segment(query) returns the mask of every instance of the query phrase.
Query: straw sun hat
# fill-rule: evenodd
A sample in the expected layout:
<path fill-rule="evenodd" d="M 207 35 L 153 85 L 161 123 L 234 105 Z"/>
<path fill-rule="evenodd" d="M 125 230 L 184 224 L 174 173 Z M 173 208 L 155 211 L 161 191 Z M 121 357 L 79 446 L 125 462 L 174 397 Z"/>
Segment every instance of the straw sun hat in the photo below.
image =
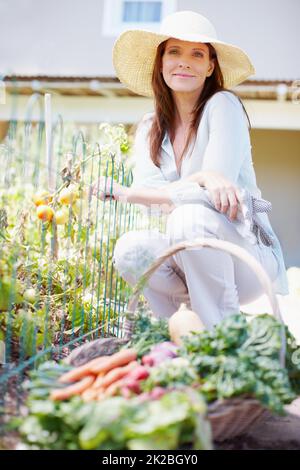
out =
<path fill-rule="evenodd" d="M 218 60 L 224 79 L 224 85 L 227 89 L 233 87 L 244 81 L 246 78 L 255 73 L 255 69 L 246 53 L 238 47 L 224 42 L 217 39 L 216 31 L 214 27 L 207 18 L 197 13 L 190 11 L 180 11 L 166 17 L 161 24 L 159 33 L 151 31 L 135 29 L 125 31 L 119 36 L 114 45 L 113 52 L 113 62 L 116 73 L 121 82 L 137 94 L 145 96 L 153 97 L 151 82 L 153 68 L 158 45 L 169 38 L 175 38 L 181 40 L 195 42 L 210 43 L 215 48 Z"/>

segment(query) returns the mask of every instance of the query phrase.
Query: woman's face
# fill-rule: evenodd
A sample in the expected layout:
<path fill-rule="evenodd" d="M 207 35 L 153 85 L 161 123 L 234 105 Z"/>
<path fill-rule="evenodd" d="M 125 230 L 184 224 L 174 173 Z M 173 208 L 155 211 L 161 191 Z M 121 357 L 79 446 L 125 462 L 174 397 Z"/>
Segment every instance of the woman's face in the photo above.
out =
<path fill-rule="evenodd" d="M 214 69 L 214 61 L 209 59 L 209 47 L 204 43 L 183 41 L 171 38 L 166 43 L 165 50 L 162 59 L 162 72 L 164 80 L 171 90 L 175 92 L 193 93 L 202 91 L 206 78 L 212 74 Z"/>

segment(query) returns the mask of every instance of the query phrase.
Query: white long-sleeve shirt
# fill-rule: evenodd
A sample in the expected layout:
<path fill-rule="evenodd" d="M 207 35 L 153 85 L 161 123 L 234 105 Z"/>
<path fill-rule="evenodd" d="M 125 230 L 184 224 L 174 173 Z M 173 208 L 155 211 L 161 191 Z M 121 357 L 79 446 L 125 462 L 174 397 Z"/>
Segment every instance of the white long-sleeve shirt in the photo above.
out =
<path fill-rule="evenodd" d="M 150 158 L 150 149 L 148 135 L 154 113 L 146 114 L 137 129 L 133 149 L 133 187 L 138 188 L 158 188 L 172 182 L 178 181 L 178 185 L 173 185 L 169 192 L 170 198 L 176 205 L 186 203 L 203 203 L 203 190 L 198 183 L 188 182 L 182 182 L 183 179 L 199 171 L 215 171 L 220 173 L 238 187 L 245 190 L 256 198 L 261 198 L 261 192 L 257 186 L 251 151 L 251 145 L 246 116 L 238 99 L 231 93 L 224 91 L 215 94 L 206 103 L 197 132 L 196 137 L 191 143 L 183 159 L 179 175 L 177 170 L 174 152 L 168 132 L 165 134 L 161 148 L 161 165 L 159 169 Z M 258 218 L 262 223 L 273 243 L 271 247 L 279 262 L 279 271 L 276 279 L 273 284 L 276 293 L 284 295 L 289 293 L 285 265 L 280 243 L 272 228 L 267 213 L 259 213 Z"/>

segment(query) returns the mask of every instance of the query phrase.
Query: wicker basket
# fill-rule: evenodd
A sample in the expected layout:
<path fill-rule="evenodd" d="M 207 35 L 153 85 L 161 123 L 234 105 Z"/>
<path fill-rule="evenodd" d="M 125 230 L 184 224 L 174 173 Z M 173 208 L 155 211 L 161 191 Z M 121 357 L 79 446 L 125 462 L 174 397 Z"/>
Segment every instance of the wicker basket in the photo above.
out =
<path fill-rule="evenodd" d="M 125 332 L 125 339 L 129 340 L 133 331 L 136 309 L 140 295 L 148 280 L 157 268 L 169 257 L 183 250 L 205 247 L 222 250 L 227 252 L 245 262 L 253 271 L 257 276 L 263 287 L 270 301 L 273 315 L 281 322 L 282 326 L 281 332 L 282 340 L 280 355 L 279 359 L 282 367 L 285 366 L 286 345 L 285 330 L 278 302 L 268 275 L 260 263 L 244 249 L 235 244 L 227 241 L 211 238 L 197 238 L 192 241 L 185 241 L 169 247 L 149 268 L 143 275 L 134 289 L 133 294 L 129 302 L 124 328 Z M 269 413 L 257 400 L 247 397 L 238 397 L 238 398 L 222 400 L 214 402 L 208 406 L 208 417 L 210 421 L 214 440 L 221 441 L 238 436 L 246 432 L 249 427 Z"/>

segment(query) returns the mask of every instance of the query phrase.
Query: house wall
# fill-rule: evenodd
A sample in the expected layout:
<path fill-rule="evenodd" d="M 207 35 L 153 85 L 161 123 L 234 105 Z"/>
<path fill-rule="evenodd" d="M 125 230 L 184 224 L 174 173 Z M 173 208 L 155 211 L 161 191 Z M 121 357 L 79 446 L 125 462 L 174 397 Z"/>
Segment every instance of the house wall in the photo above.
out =
<path fill-rule="evenodd" d="M 38 75 L 113 76 L 112 49 L 116 37 L 103 36 L 102 29 L 103 8 L 105 0 L 0 0 L 0 74 Z M 256 68 L 257 74 L 252 78 L 271 79 L 300 79 L 300 61 L 299 47 L 300 41 L 300 29 L 298 24 L 300 15 L 300 0 L 252 0 L 247 2 L 239 0 L 177 0 L 177 10 L 194 10 L 207 16 L 214 24 L 221 39 L 230 43 L 237 44 L 248 52 Z"/>
<path fill-rule="evenodd" d="M 217 31 L 218 37 L 224 41 L 237 45 L 245 50 L 249 55 L 256 69 L 256 75 L 250 78 L 275 79 L 281 80 L 285 78 L 296 79 L 300 78 L 300 56 L 299 52 L 300 34 L 299 22 L 300 12 L 300 0 L 253 0 L 249 1 L 233 0 L 179 0 L 179 9 L 197 11 L 210 19 Z"/>
<path fill-rule="evenodd" d="M 270 215 L 270 220 L 275 231 L 278 237 L 281 242 L 287 267 L 294 265 L 300 266 L 300 211 L 299 207 L 300 199 L 300 131 L 274 130 L 255 129 L 251 131 L 251 137 L 253 156 L 253 160 L 257 178 L 257 183 L 262 192 L 262 197 L 272 202 L 272 211 Z"/>

